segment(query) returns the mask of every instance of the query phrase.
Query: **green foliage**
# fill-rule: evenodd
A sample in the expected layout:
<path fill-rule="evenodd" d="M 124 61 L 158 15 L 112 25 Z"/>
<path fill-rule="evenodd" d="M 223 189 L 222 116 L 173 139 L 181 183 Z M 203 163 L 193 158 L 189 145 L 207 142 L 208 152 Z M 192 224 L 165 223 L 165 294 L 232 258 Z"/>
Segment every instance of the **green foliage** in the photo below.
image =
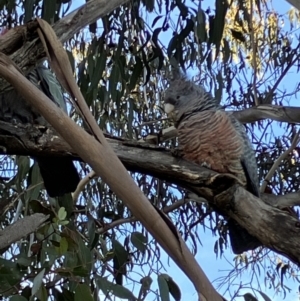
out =
<path fill-rule="evenodd" d="M 161 298 L 164 301 L 170 300 L 169 295 L 170 293 L 174 299 L 174 300 L 178 301 L 181 300 L 181 294 L 180 290 L 178 286 L 173 280 L 171 277 L 166 274 L 162 274 L 158 276 L 158 282 Z"/>
<path fill-rule="evenodd" d="M 299 12 L 291 9 L 285 16 L 269 8 L 271 2 L 218 0 L 208 3 L 176 0 L 170 1 L 134 0 L 97 21 L 81 31 L 65 44 L 79 87 L 101 129 L 115 136 L 138 140 L 151 134 L 157 134 L 169 125 L 162 112 L 163 92 L 167 85 L 172 63 L 176 60 L 189 76 L 197 74 L 193 80 L 204 85 L 227 109 L 240 110 L 260 104 L 288 105 L 290 95 L 298 96 L 299 84 L 285 90 L 280 86 L 289 72 L 298 73 L 300 44 L 293 32 L 299 25 Z M 160 296 L 161 300 L 181 300 L 181 290 L 171 276 L 162 273 L 163 267 L 160 248 L 139 223 L 132 220 L 131 212 L 99 178 L 91 180 L 75 204 L 70 195 L 57 199 L 48 198 L 41 188 L 42 182 L 37 165 L 32 163 L 29 158 L 17 156 L 1 158 L 2 171 L 0 182 L 1 230 L 8 226 L 16 216 L 20 218 L 32 213 L 40 212 L 50 216 L 50 222 L 41 228 L 31 237 L 26 237 L 21 243 L 1 252 L 0 265 L 0 294 L 14 301 L 29 300 L 34 296 L 40 300 L 45 300 L 50 296 L 57 300 L 96 300 L 98 293 L 104 294 L 108 298 L 116 297 L 129 300 L 143 300 L 155 294 Z M 196 204 L 185 200 L 185 191 L 161 180 L 139 173 L 130 173 L 151 203 L 162 209 L 184 200 L 183 205 L 174 208 L 168 215 L 195 254 L 199 250 L 201 231 L 209 229 L 216 236 L 214 250 L 219 258 L 228 247 L 226 221 L 206 204 Z M 219 289 L 232 290 L 228 285 L 233 277 L 249 272 L 253 285 L 264 299 L 269 300 L 256 278 L 263 277 L 266 285 L 284 296 L 290 289 L 284 284 L 288 277 L 297 281 L 299 269 L 280 256 L 271 256 L 267 249 L 235 256 L 233 271 L 219 280 Z M 264 179 L 275 161 L 290 145 L 297 128 L 291 124 L 279 124 L 276 128 L 282 130 L 283 134 L 276 134 L 270 122 L 259 121 L 246 127 L 256 149 L 260 180 Z M 1 23 L 9 27 L 21 24 L 36 16 L 42 17 L 52 24 L 70 11 L 72 1 L 60 0 L 22 0 L 18 1 L 0 0 Z M 300 160 L 296 150 L 285 158 L 268 184 L 268 190 L 279 195 L 299 190 Z M 78 167 L 83 178 L 90 172 L 89 167 L 82 163 Z M 72 109 L 71 116 L 78 124 L 83 124 L 78 115 Z M 167 148 L 175 146 L 176 141 L 172 140 L 161 144 Z M 291 28 L 282 25 L 282 17 Z M 122 285 L 115 284 L 119 275 Z"/>

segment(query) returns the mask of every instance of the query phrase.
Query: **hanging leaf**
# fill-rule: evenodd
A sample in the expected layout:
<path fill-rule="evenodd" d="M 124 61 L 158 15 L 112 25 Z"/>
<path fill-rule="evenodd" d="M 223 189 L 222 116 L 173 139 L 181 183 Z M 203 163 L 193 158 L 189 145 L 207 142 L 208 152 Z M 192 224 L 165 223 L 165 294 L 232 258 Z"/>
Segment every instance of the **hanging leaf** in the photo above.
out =
<path fill-rule="evenodd" d="M 143 64 L 141 60 L 137 55 L 135 58 L 136 62 L 134 66 L 133 72 L 130 78 L 130 82 L 128 86 L 128 90 L 130 91 L 134 89 L 139 80 L 143 70 Z"/>
<path fill-rule="evenodd" d="M 85 284 L 78 284 L 78 285 L 75 290 L 75 296 L 74 300 L 77 301 L 81 301 L 83 300 L 88 301 L 92 301 L 94 300 L 91 294 L 90 288 Z"/>
<path fill-rule="evenodd" d="M 42 11 L 42 18 L 50 24 L 53 24 L 55 19 L 56 10 L 56 6 L 54 2 L 53 4 L 53 0 L 43 0 Z"/>
<path fill-rule="evenodd" d="M 33 15 L 33 13 L 34 5 L 36 1 L 34 0 L 25 0 L 24 4 L 25 16 L 24 22 L 26 23 L 30 21 L 32 19 Z M 11 2 L 13 2 L 12 0 Z"/>
<path fill-rule="evenodd" d="M 16 287 L 21 280 L 24 275 L 23 275 L 18 267 L 17 263 L 12 262 L 12 261 L 1 258 L 0 259 L 0 294 L 7 296 L 14 295 L 12 294 L 17 293 Z"/>
<path fill-rule="evenodd" d="M 131 241 L 132 243 L 139 251 L 144 252 L 145 252 L 147 245 L 147 239 L 142 233 L 138 232 L 133 232 L 131 235 Z"/>
<path fill-rule="evenodd" d="M 43 281 L 43 278 L 45 273 L 45 269 L 42 269 L 35 277 L 33 281 L 33 284 L 31 292 L 33 296 L 36 295 L 36 294 L 42 285 Z"/>
<path fill-rule="evenodd" d="M 160 275 L 159 275 L 157 279 L 158 283 L 159 290 L 161 299 L 163 301 L 170 301 L 170 295 L 169 297 L 170 290 L 169 292 L 169 287 L 166 280 L 164 276 Z"/>
<path fill-rule="evenodd" d="M 216 13 L 214 17 L 210 18 L 210 32 L 209 30 L 210 35 L 209 39 L 210 43 L 211 43 L 215 44 L 216 48 L 216 52 L 215 57 L 217 57 L 220 49 L 221 40 L 223 36 L 224 27 L 225 23 L 225 17 L 229 6 L 227 0 L 216 0 Z"/>
<path fill-rule="evenodd" d="M 121 299 L 126 299 L 130 301 L 136 301 L 137 299 L 130 290 L 126 289 L 126 288 L 119 285 L 113 283 L 104 278 L 97 277 L 97 283 L 99 287 L 106 296 L 110 291 L 115 297 L 117 297 Z"/>

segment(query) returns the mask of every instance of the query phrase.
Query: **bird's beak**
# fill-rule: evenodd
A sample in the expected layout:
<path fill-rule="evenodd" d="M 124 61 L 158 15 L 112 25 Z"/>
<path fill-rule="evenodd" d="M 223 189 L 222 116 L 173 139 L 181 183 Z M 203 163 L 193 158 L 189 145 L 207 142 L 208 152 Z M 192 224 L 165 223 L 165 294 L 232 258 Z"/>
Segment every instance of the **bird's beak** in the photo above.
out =
<path fill-rule="evenodd" d="M 173 107 L 175 106 L 169 103 L 165 103 L 164 106 L 164 110 L 167 115 L 168 115 L 173 112 L 175 108 Z"/>

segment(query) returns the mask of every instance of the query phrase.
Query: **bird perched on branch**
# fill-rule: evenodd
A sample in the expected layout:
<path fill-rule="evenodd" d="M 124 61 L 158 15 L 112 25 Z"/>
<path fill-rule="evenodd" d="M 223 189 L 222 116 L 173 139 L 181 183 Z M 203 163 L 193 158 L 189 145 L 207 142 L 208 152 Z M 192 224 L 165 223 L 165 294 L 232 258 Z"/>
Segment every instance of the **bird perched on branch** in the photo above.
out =
<path fill-rule="evenodd" d="M 80 179 L 77 171 L 71 158 L 65 157 L 48 157 L 36 156 L 34 159 L 36 160 L 39 166 L 41 175 L 44 181 L 44 185 L 48 193 L 52 197 L 56 197 L 75 191 Z M 0 91 L 0 120 L 8 122 L 13 122 L 27 124 L 37 124 L 45 126 L 49 126 L 46 120 L 31 106 L 22 97 L 16 90 L 11 89 L 4 91 Z M 67 113 L 67 108 L 61 87 L 52 72 L 43 65 L 39 65 L 38 67 L 29 73 L 26 77 L 38 88 L 42 91 L 55 103 Z M 7 30 L 3 29 L 0 35 L 4 35 Z"/>
<path fill-rule="evenodd" d="M 178 133 L 178 146 L 180 154 L 187 160 L 208 168 L 219 173 L 228 173 L 234 175 L 247 190 L 259 198 L 259 184 L 257 172 L 257 165 L 253 149 L 242 124 L 229 112 L 223 110 L 217 100 L 213 98 L 211 94 L 207 92 L 201 87 L 189 80 L 177 70 L 173 72 L 174 77 L 170 82 L 169 88 L 165 91 L 164 104 L 165 112 L 174 120 Z M 262 244 L 257 239 L 248 233 L 249 232 L 232 219 L 228 219 L 228 224 L 229 234 L 233 251 L 234 253 L 239 254 L 245 251 L 254 249 Z"/>

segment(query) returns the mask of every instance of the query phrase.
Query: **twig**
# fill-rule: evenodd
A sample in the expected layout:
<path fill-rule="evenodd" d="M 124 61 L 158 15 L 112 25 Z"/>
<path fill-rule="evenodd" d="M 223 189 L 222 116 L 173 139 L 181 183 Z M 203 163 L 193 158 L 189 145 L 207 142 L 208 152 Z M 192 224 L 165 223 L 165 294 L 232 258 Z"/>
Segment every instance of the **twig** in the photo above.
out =
<path fill-rule="evenodd" d="M 253 18 L 253 0 L 250 0 L 250 35 L 252 52 L 252 56 L 253 72 L 253 85 L 252 83 L 254 98 L 256 107 L 259 104 L 257 96 L 256 82 L 257 78 L 257 68 L 256 53 L 257 47 L 256 43 L 254 39 L 255 31 L 254 33 Z"/>
<path fill-rule="evenodd" d="M 298 55 L 295 56 L 295 57 L 286 67 L 281 73 L 277 80 L 276 81 L 274 85 L 273 84 L 271 89 L 265 98 L 265 103 L 271 103 L 271 101 L 269 101 L 269 97 L 270 99 L 274 93 L 275 89 L 276 90 L 280 83 L 285 77 L 287 73 L 290 69 L 291 67 L 295 65 L 295 64 L 299 59 L 300 56 Z M 294 51 L 294 53 L 296 53 L 298 52 L 300 47 L 300 42 Z"/>
<path fill-rule="evenodd" d="M 162 118 L 161 118 L 145 122 L 142 123 L 134 127 L 135 128 L 141 128 L 141 127 L 149 125 L 163 121 L 165 121 L 169 119 L 170 118 L 164 117 Z"/>
<path fill-rule="evenodd" d="M 90 171 L 83 179 L 82 178 L 78 185 L 75 191 L 72 195 L 73 200 L 74 202 L 78 199 L 79 195 L 84 189 L 84 188 L 91 180 L 97 176 L 95 172 L 94 171 Z"/>
<path fill-rule="evenodd" d="M 134 217 L 129 217 L 131 218 L 125 218 L 119 219 L 108 224 L 98 230 L 98 233 L 102 234 L 115 227 L 126 223 L 129 223 L 137 221 L 138 220 Z M 192 199 L 182 199 L 171 205 L 163 208 L 162 211 L 167 214 L 168 213 L 191 201 L 195 201 Z"/>
<path fill-rule="evenodd" d="M 291 145 L 284 153 L 280 155 L 273 165 L 269 171 L 262 184 L 260 190 L 261 193 L 264 192 L 269 181 L 270 181 L 276 170 L 280 164 L 289 154 L 292 150 L 296 147 L 300 140 L 299 138 L 300 130 L 296 133 L 296 134 L 292 141 Z"/>

